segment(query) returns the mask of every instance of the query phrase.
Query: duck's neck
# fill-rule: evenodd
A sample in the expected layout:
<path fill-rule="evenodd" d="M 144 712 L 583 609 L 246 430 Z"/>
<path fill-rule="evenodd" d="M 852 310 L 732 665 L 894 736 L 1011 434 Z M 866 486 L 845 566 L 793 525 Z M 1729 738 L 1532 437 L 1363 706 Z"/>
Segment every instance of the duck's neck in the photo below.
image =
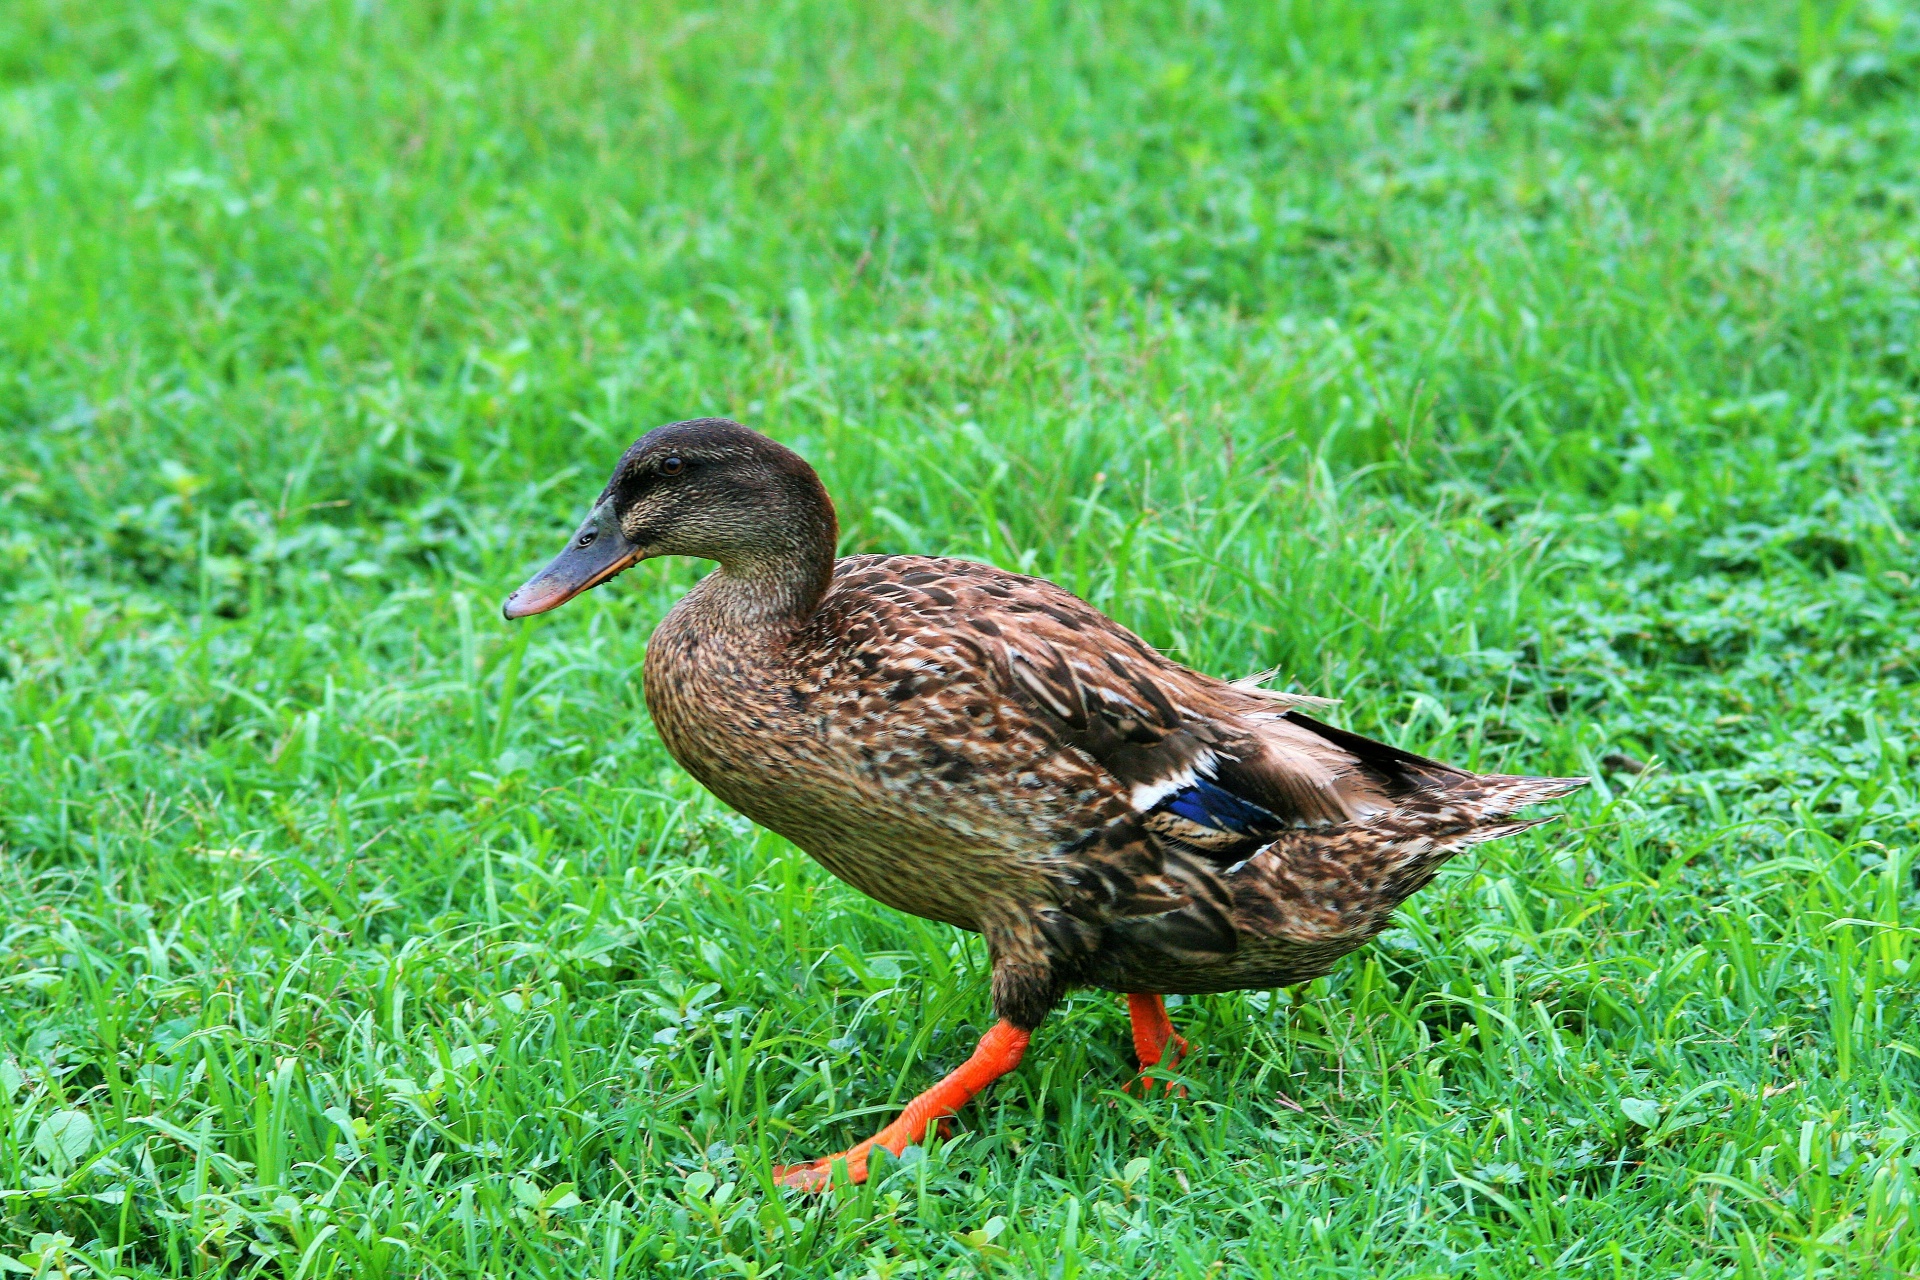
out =
<path fill-rule="evenodd" d="M 779 632 L 798 627 L 813 615 L 832 578 L 838 534 L 836 513 L 824 490 L 809 472 L 811 484 L 780 495 L 781 505 L 790 508 L 772 525 L 779 533 L 755 537 L 749 547 L 719 555 L 719 570 L 704 582 L 700 605 L 714 623 L 739 631 Z"/>
<path fill-rule="evenodd" d="M 721 561 L 719 569 L 703 582 L 700 603 L 703 611 L 717 624 L 739 631 L 785 631 L 802 625 L 816 609 L 831 576 L 832 557 L 830 548 L 825 557 L 776 561 Z"/>

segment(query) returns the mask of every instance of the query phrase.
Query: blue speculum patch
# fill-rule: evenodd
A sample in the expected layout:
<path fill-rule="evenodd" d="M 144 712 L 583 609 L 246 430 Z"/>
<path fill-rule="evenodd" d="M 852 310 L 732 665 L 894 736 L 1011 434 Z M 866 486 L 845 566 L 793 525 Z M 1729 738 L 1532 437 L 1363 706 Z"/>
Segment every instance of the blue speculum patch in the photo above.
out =
<path fill-rule="evenodd" d="M 1156 806 L 1156 811 L 1166 812 L 1212 830 L 1250 837 L 1270 836 L 1281 830 L 1284 824 L 1270 811 L 1229 791 L 1208 779 L 1200 778 L 1191 785 L 1173 794 Z"/>

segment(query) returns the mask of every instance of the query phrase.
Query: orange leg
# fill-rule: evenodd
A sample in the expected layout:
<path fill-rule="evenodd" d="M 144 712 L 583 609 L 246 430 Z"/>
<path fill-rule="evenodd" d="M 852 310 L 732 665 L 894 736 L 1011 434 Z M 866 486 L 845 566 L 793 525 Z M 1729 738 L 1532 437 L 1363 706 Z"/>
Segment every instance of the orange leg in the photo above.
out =
<path fill-rule="evenodd" d="M 1030 1033 L 1002 1020 L 985 1034 L 968 1060 L 932 1087 L 909 1102 L 899 1117 L 870 1139 L 836 1155 L 795 1166 L 775 1167 L 774 1179 L 783 1186 L 806 1191 L 821 1191 L 830 1187 L 834 1161 L 845 1160 L 850 1183 L 867 1181 L 869 1153 L 877 1144 L 898 1156 L 908 1145 L 920 1141 L 930 1124 L 950 1115 L 994 1081 L 1017 1067 L 1030 1040 Z"/>
<path fill-rule="evenodd" d="M 1171 1059 L 1166 1064 L 1171 1070 L 1189 1051 L 1188 1041 L 1173 1030 L 1162 996 L 1148 993 L 1130 993 L 1127 997 L 1137 1058 L 1143 1077 L 1141 1082 L 1143 1095 L 1152 1093 L 1154 1082 L 1146 1073 L 1152 1068 L 1160 1065 L 1166 1056 L 1169 1043 L 1175 1048 Z"/>

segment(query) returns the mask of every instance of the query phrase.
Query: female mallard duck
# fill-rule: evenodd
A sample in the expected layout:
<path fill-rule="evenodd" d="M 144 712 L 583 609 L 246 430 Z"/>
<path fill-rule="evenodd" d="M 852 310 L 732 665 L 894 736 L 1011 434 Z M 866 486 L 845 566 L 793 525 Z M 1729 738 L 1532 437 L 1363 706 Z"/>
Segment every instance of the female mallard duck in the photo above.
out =
<path fill-rule="evenodd" d="M 718 562 L 654 630 L 644 663 L 645 698 L 668 751 L 723 802 L 796 843 L 843 880 L 892 907 L 985 935 L 996 1023 L 964 1064 L 918 1097 L 872 1139 L 836 1156 L 776 1172 L 786 1186 L 824 1188 L 838 1159 L 857 1183 L 875 1144 L 897 1153 L 1020 1061 L 1032 1031 L 1072 985 L 1089 984 L 1127 995 L 1142 1070 L 1187 1047 L 1171 1029 L 1161 995 L 1283 986 L 1313 979 L 1385 927 L 1393 910 L 1461 849 L 1535 825 L 1511 816 L 1522 807 L 1568 794 L 1586 780 L 1472 774 L 1318 722 L 1296 708 L 1311 701 L 1218 680 L 1175 664 L 1081 600 L 1049 582 L 958 559 L 866 554 L 837 560 L 835 508 L 811 467 L 792 451 L 727 419 L 701 419 L 659 427 L 628 448 L 573 542 L 504 603 L 508 619 L 545 612 L 648 558 L 679 554 Z"/>

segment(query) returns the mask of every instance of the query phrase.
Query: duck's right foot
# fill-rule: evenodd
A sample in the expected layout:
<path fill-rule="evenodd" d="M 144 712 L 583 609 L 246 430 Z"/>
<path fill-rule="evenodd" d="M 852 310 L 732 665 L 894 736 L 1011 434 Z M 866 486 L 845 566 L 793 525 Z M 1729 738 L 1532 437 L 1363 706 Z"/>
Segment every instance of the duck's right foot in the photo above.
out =
<path fill-rule="evenodd" d="M 1126 1087 L 1130 1092 L 1135 1084 L 1139 1085 L 1143 1096 L 1150 1096 L 1158 1084 L 1165 1083 L 1170 1095 L 1186 1097 L 1186 1088 L 1157 1080 L 1151 1073 L 1154 1068 L 1164 1066 L 1171 1071 L 1188 1054 L 1189 1042 L 1173 1030 L 1162 995 L 1146 993 L 1131 993 L 1127 996 L 1135 1049 L 1142 1075 Z M 1169 1059 L 1169 1046 L 1173 1050 Z"/>

